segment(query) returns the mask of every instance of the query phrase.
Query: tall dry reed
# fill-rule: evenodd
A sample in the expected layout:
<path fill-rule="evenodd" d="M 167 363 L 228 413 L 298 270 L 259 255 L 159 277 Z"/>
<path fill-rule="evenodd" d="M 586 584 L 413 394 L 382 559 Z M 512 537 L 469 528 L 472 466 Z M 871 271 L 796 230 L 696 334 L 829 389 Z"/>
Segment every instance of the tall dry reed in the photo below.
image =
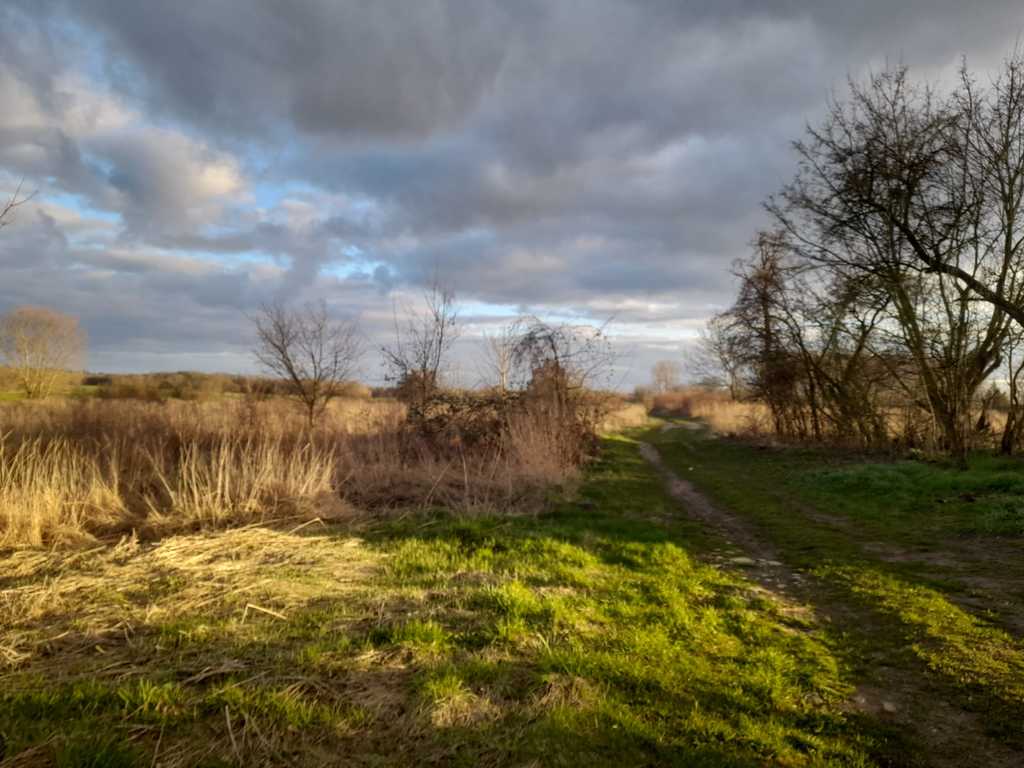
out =
<path fill-rule="evenodd" d="M 98 400 L 7 404 L 0 407 L 0 546 L 11 547 L 62 544 L 135 530 L 142 536 L 283 519 L 349 515 L 354 507 L 368 512 L 407 507 L 443 506 L 461 511 L 532 509 L 545 497 L 547 487 L 570 479 L 576 469 L 562 459 L 558 435 L 545 425 L 518 421 L 496 444 L 466 450 L 457 443 L 443 449 L 417 438 L 404 424 L 404 407 L 392 401 L 338 402 L 312 432 L 306 430 L 302 416 L 285 400 L 227 399 L 209 402 Z"/>

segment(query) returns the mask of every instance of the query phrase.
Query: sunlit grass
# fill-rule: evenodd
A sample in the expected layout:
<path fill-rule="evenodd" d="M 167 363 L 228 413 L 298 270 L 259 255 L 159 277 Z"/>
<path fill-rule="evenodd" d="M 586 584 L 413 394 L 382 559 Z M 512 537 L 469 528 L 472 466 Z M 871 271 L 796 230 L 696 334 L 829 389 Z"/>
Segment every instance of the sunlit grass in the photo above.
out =
<path fill-rule="evenodd" d="M 996 608 L 1006 609 L 1010 622 L 1023 608 L 1012 599 L 1013 586 L 1024 572 L 1021 561 L 1013 557 L 1022 535 L 1014 519 L 1024 500 L 1018 460 L 976 455 L 965 472 L 947 465 L 907 461 L 884 463 L 850 454 L 829 454 L 819 449 L 791 448 L 766 451 L 748 443 L 714 438 L 699 432 L 681 429 L 651 434 L 668 462 L 723 506 L 739 514 L 792 565 L 799 566 L 815 579 L 812 588 L 823 605 L 848 606 L 852 646 L 863 655 L 912 656 L 934 675 L 931 685 L 942 684 L 968 708 L 987 711 L 987 727 L 1012 743 L 1024 746 L 1016 724 L 1024 714 L 1024 644 L 1000 626 Z M 999 600 L 978 591 L 977 584 L 1006 587 Z"/>
<path fill-rule="evenodd" d="M 90 752 L 112 765 L 151 765 L 157 749 L 182 763 L 329 763 L 328 755 L 343 753 L 367 764 L 624 765 L 874 765 L 898 745 L 883 731 L 847 713 L 844 703 L 852 688 L 847 661 L 833 639 L 741 578 L 700 562 L 689 549 L 708 546 L 708 535 L 680 517 L 628 440 L 610 440 L 577 496 L 538 516 L 454 518 L 442 513 L 419 514 L 365 529 L 361 539 L 246 532 L 222 535 L 215 547 L 194 536 L 173 550 L 187 557 L 187 571 L 169 573 L 174 537 L 149 550 L 93 555 L 76 562 L 19 555 L 20 583 L 31 589 L 34 574 L 62 572 L 77 588 L 73 608 L 56 592 L 42 605 L 22 608 L 23 621 L 8 638 L 18 655 L 0 695 L 0 725 L 11 753 L 36 748 L 81 766 Z M 31 625 L 45 615 L 50 636 L 66 626 L 62 655 L 36 654 Z M 115 599 L 104 584 L 151 583 L 152 589 L 121 590 Z"/>

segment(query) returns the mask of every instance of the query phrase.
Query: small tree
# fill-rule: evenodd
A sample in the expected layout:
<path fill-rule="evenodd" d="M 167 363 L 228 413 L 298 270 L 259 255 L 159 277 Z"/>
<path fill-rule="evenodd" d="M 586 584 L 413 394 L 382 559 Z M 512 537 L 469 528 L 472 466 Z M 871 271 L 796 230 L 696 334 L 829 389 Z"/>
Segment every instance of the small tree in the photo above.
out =
<path fill-rule="evenodd" d="M 662 360 L 655 363 L 652 369 L 652 379 L 655 390 L 661 393 L 665 393 L 677 388 L 680 384 L 682 372 L 679 362 L 668 360 Z"/>
<path fill-rule="evenodd" d="M 453 291 L 436 283 L 425 294 L 426 313 L 418 313 L 409 308 L 400 321 L 396 310 L 394 343 L 381 349 L 386 368 L 386 379 L 395 384 L 406 398 L 419 405 L 424 405 L 440 384 L 440 379 L 447 356 L 459 335 L 458 312 Z"/>
<path fill-rule="evenodd" d="M 725 314 L 720 314 L 711 317 L 700 331 L 696 343 L 691 349 L 686 361 L 686 367 L 688 376 L 703 386 L 726 387 L 732 400 L 738 400 L 741 394 L 744 358 L 744 350 L 739 338 L 731 329 L 731 319 Z"/>
<path fill-rule="evenodd" d="M 307 304 L 301 309 L 289 309 L 278 303 L 264 305 L 254 321 L 259 341 L 254 353 L 259 362 L 267 371 L 285 382 L 289 392 L 304 408 L 310 428 L 325 411 L 330 400 L 339 395 L 345 382 L 353 375 L 363 350 L 356 323 L 349 321 L 331 322 L 325 302 Z"/>
<path fill-rule="evenodd" d="M 11 367 L 20 386 L 28 398 L 40 398 L 49 395 L 60 378 L 81 365 L 85 347 L 86 337 L 76 318 L 43 307 L 23 306 L 13 310 L 0 319 L 0 350 L 7 365 Z"/>
<path fill-rule="evenodd" d="M 494 334 L 484 333 L 484 368 L 483 377 L 487 385 L 494 386 L 502 393 L 506 392 L 511 386 L 514 363 L 515 349 L 519 339 L 519 325 L 515 323 L 504 327 Z"/>

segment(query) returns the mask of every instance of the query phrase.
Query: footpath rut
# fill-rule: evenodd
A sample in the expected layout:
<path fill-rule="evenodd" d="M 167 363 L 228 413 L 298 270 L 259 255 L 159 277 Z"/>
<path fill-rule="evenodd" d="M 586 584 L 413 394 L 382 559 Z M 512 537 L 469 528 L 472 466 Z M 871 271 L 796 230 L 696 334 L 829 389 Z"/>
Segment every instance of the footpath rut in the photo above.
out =
<path fill-rule="evenodd" d="M 943 696 L 942 685 L 929 678 L 923 666 L 910 667 L 882 655 L 864 660 L 869 670 L 858 683 L 848 706 L 850 710 L 884 721 L 911 735 L 916 752 L 905 765 L 944 768 L 1021 768 L 1024 764 L 1024 755 L 991 738 L 985 731 L 982 714 L 959 707 L 949 696 Z M 739 570 L 778 600 L 785 612 L 809 616 L 815 624 L 832 624 L 842 631 L 852 628 L 862 631 L 878 621 L 867 610 L 850 605 L 815 600 L 815 592 L 829 594 L 810 577 L 786 565 L 775 548 L 748 521 L 714 503 L 694 486 L 667 466 L 655 446 L 640 442 L 639 452 L 661 475 L 671 496 L 677 501 L 687 516 L 703 524 L 745 555 L 709 558 L 715 565 Z"/>
<path fill-rule="evenodd" d="M 803 578 L 800 574 L 784 565 L 775 549 L 761 538 L 747 523 L 737 516 L 715 505 L 691 484 L 667 467 L 656 448 L 649 443 L 640 443 L 640 451 L 643 457 L 659 471 L 666 483 L 670 495 L 680 503 L 688 516 L 699 521 L 723 536 L 728 542 L 743 551 L 746 556 L 727 558 L 723 562 L 743 567 L 745 573 L 768 589 L 786 594 L 802 582 Z"/>

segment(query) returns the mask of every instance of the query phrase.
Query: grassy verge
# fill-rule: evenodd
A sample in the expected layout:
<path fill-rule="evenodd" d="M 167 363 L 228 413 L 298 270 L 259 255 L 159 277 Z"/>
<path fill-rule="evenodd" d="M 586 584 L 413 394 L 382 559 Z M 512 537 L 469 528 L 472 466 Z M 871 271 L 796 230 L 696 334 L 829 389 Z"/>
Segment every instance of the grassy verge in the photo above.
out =
<path fill-rule="evenodd" d="M 990 735 L 1024 749 L 1019 723 L 1024 716 L 1024 645 L 1014 628 L 1021 617 L 1022 561 L 1013 554 L 1023 551 L 1012 517 L 1022 500 L 1019 469 L 1007 460 L 975 456 L 967 473 L 939 465 L 904 462 L 884 464 L 807 449 L 766 449 L 683 429 L 651 434 L 666 462 L 723 505 L 754 525 L 764 540 L 773 544 L 787 563 L 802 568 L 814 577 L 815 601 L 826 609 L 847 606 L 846 627 L 853 657 L 863 659 L 859 674 L 870 676 L 869 664 L 918 665 L 930 670 L 933 696 L 954 691 L 961 706 L 983 715 Z M 927 700 L 916 704 L 927 712 Z"/>
<path fill-rule="evenodd" d="M 700 563 L 690 553 L 720 544 L 680 517 L 630 440 L 611 439 L 574 500 L 555 503 L 544 516 L 454 518 L 441 514 L 413 516 L 368 530 L 277 533 L 256 528 L 68 555 L 20 552 L 3 563 L 0 716 L 7 754 L 22 763 L 71 766 L 323 764 L 802 766 L 894 764 L 904 760 L 901 744 L 878 726 L 846 710 L 852 680 L 845 646 L 740 577 Z"/>

